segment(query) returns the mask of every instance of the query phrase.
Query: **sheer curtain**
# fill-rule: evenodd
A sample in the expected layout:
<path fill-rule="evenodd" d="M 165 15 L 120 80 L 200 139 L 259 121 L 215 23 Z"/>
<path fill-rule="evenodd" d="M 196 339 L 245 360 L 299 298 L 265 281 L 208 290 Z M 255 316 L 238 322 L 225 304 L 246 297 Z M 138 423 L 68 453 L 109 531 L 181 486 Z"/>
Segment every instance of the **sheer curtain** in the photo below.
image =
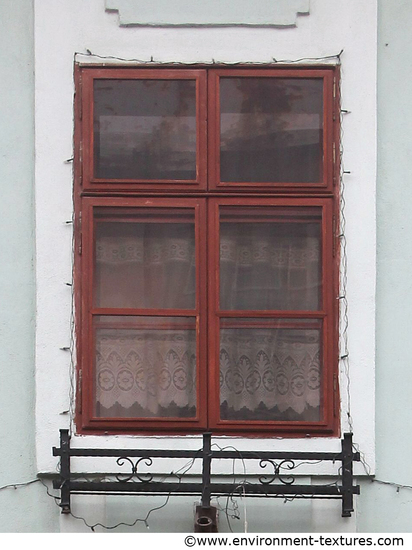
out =
<path fill-rule="evenodd" d="M 243 319 L 223 319 L 220 335 L 220 397 L 222 418 L 244 420 L 319 420 L 320 390 L 320 367 L 321 333 L 319 321 L 304 319 Z M 319 309 L 321 284 L 320 224 L 315 223 L 222 223 L 220 247 L 220 292 L 221 310 L 256 310 L 313 311 Z"/>
<path fill-rule="evenodd" d="M 292 329 L 229 329 L 223 328 L 221 332 L 220 351 L 220 387 L 221 415 L 223 419 L 234 420 L 301 420 L 314 421 L 319 420 L 320 390 L 320 332 L 315 329 L 296 330 Z"/>
<path fill-rule="evenodd" d="M 196 413 L 196 325 L 194 317 L 116 316 L 101 316 L 96 318 L 96 414 L 100 416 L 118 417 L 193 417 Z M 163 223 L 100 223 L 97 230 L 95 268 L 95 286 L 97 306 L 107 308 L 174 309 L 195 309 L 195 259 L 194 232 L 192 224 Z"/>
<path fill-rule="evenodd" d="M 162 223 L 100 223 L 98 227 L 96 243 L 95 283 L 96 305 L 100 307 L 130 308 L 195 309 L 195 258 L 194 229 L 192 224 Z"/>
<path fill-rule="evenodd" d="M 96 415 L 112 417 L 193 417 L 196 413 L 196 317 L 175 317 L 155 316 L 102 315 L 95 318 L 96 374 Z M 240 319 L 222 318 L 220 341 L 220 398 L 222 419 L 254 420 L 318 420 L 320 403 L 321 327 L 319 319 L 256 319 L 244 317 Z M 320 229 L 318 223 L 222 223 L 220 247 L 220 304 L 222 310 L 263 311 L 267 310 L 314 311 L 319 309 L 321 284 Z M 96 224 L 95 286 L 96 306 L 102 308 L 195 309 L 195 247 L 193 223 L 107 223 Z"/>
<path fill-rule="evenodd" d="M 196 335 L 194 329 L 179 329 L 167 330 L 99 328 L 96 337 L 96 411 L 99 417 L 193 417 L 196 413 Z"/>
<path fill-rule="evenodd" d="M 220 298 L 222 310 L 318 310 L 319 304 L 321 277 L 319 224 L 313 223 L 302 224 L 292 223 L 222 223 L 220 245 Z"/>

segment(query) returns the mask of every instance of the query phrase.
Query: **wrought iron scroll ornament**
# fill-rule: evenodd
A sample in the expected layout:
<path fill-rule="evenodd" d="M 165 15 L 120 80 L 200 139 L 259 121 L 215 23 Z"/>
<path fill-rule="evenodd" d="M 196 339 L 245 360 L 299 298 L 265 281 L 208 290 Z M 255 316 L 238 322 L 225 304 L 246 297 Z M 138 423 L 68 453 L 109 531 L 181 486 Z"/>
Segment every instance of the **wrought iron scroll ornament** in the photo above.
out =
<path fill-rule="evenodd" d="M 203 434 L 202 448 L 195 450 L 154 450 L 128 449 L 126 454 L 125 449 L 87 449 L 70 447 L 70 436 L 68 430 L 60 430 L 60 448 L 53 447 L 53 456 L 60 456 L 60 477 L 53 482 L 54 488 L 61 491 L 60 506 L 63 513 L 70 513 L 71 494 L 175 494 L 200 495 L 202 509 L 209 508 L 212 496 L 233 495 L 239 493 L 240 486 L 242 496 L 284 498 L 317 498 L 338 499 L 342 500 L 342 517 L 349 517 L 354 509 L 354 495 L 361 493 L 359 486 L 353 484 L 353 461 L 360 461 L 360 452 L 353 452 L 352 433 L 346 433 L 342 439 L 340 452 L 315 452 L 243 451 L 222 449 L 213 450 L 210 433 Z M 211 479 L 212 460 L 259 460 L 259 466 L 264 469 L 271 465 L 273 471 L 259 477 L 258 483 L 246 482 L 221 483 Z M 156 480 L 154 475 L 140 470 L 142 465 L 152 466 L 154 458 L 189 459 L 193 462 L 200 459 L 202 463 L 202 482 L 194 482 L 190 479 L 181 484 L 182 475 L 176 475 L 178 482 L 162 481 Z M 114 457 L 119 467 L 128 467 L 130 471 L 107 475 L 107 480 L 96 479 L 80 480 L 71 470 L 71 457 Z M 291 474 L 303 462 L 314 463 L 324 461 L 341 463 L 337 473 L 338 480 L 334 484 L 324 485 L 298 484 L 296 476 Z"/>
<path fill-rule="evenodd" d="M 143 483 L 149 482 L 153 480 L 153 476 L 148 473 L 138 473 L 138 467 L 143 460 L 147 466 L 151 466 L 153 464 L 153 460 L 149 457 L 143 457 L 139 459 L 134 463 L 130 458 L 126 457 L 120 457 L 115 461 L 119 466 L 123 466 L 125 462 L 130 464 L 132 470 L 130 474 L 126 474 L 120 473 L 116 475 L 116 479 L 120 482 L 126 482 L 130 481 L 134 478 Z"/>
<path fill-rule="evenodd" d="M 290 459 L 283 460 L 279 463 L 268 459 L 262 459 L 259 464 L 261 468 L 265 468 L 269 464 L 273 465 L 274 471 L 274 475 L 270 477 L 268 476 L 263 476 L 259 477 L 260 483 L 265 484 L 271 484 L 277 480 L 281 483 L 285 485 L 292 485 L 295 481 L 295 477 L 291 475 L 287 475 L 288 472 L 282 473 L 282 469 L 292 470 L 296 468 L 296 465 L 294 461 Z"/>

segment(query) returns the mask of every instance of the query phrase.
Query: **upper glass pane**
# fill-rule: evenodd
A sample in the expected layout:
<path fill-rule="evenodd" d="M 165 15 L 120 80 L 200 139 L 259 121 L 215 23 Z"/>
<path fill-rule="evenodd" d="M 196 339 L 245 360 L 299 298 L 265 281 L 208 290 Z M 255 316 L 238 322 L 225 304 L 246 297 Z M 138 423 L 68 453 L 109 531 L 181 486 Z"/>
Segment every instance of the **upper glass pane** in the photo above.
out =
<path fill-rule="evenodd" d="M 127 308 L 192 309 L 196 308 L 196 279 L 194 214 L 191 209 L 127 208 L 120 209 L 98 208 L 95 213 L 95 258 L 94 281 L 95 305 L 99 307 Z"/>
<path fill-rule="evenodd" d="M 94 81 L 94 176 L 103 179 L 163 180 L 196 180 L 196 82 L 192 80 L 136 80 L 100 79 Z"/>
<path fill-rule="evenodd" d="M 323 163 L 323 81 L 320 77 L 316 79 L 294 78 L 246 78 L 220 78 L 220 157 L 221 163 L 220 182 L 290 183 L 318 183 L 322 181 Z"/>
<path fill-rule="evenodd" d="M 220 213 L 220 309 L 226 310 L 320 310 L 322 285 L 321 256 L 321 208 L 253 207 L 222 207 Z"/>

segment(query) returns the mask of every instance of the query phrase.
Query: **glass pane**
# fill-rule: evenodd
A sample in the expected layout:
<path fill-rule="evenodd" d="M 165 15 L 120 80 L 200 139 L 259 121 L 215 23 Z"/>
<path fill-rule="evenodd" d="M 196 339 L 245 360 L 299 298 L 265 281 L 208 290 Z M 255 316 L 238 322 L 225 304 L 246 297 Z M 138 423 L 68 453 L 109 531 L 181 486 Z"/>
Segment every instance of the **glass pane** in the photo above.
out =
<path fill-rule="evenodd" d="M 321 332 L 320 321 L 293 319 L 286 320 L 260 319 L 222 319 L 222 326 L 220 332 L 220 405 L 221 419 L 226 420 L 297 421 L 312 422 L 321 420 Z M 244 326 L 249 322 L 249 327 Z"/>
<path fill-rule="evenodd" d="M 117 209 L 98 209 L 96 216 L 95 231 L 95 303 L 96 307 L 180 309 L 196 309 L 195 232 L 194 225 L 194 214 L 190 209 L 136 209 L 123 210 Z"/>
<path fill-rule="evenodd" d="M 94 81 L 94 143 L 95 177 L 105 179 L 194 180 L 196 176 L 196 81 L 190 80 L 99 80 Z"/>
<path fill-rule="evenodd" d="M 296 310 L 307 311 L 320 309 L 322 285 L 321 270 L 321 208 L 276 208 L 262 207 L 238 209 L 226 207 L 221 209 L 220 224 L 220 309 L 225 310 Z"/>
<path fill-rule="evenodd" d="M 316 183 L 322 181 L 323 143 L 323 79 L 251 78 L 222 78 L 220 89 L 221 127 L 221 182 L 259 182 Z"/>
<path fill-rule="evenodd" d="M 196 416 L 196 325 L 195 318 L 157 317 L 129 317 L 100 316 L 95 319 L 96 382 L 95 399 L 95 413 L 97 417 L 144 418 L 165 417 L 191 418 Z"/>

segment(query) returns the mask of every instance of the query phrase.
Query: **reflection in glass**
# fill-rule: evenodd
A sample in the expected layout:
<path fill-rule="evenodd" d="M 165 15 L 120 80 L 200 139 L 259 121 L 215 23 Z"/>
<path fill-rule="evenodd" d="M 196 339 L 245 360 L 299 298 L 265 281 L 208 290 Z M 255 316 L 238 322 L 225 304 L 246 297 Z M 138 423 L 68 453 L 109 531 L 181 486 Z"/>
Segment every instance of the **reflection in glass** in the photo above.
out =
<path fill-rule="evenodd" d="M 317 183 L 322 181 L 323 119 L 323 80 L 298 78 L 294 79 L 280 78 L 221 78 L 220 93 L 221 123 L 221 167 L 220 182 L 254 182 Z"/>
<path fill-rule="evenodd" d="M 94 82 L 94 143 L 95 177 L 106 179 L 192 180 L 196 178 L 196 83 L 192 80 L 99 80 Z"/>
<path fill-rule="evenodd" d="M 321 335 L 320 328 L 315 328 L 318 321 L 309 321 L 293 320 L 298 328 L 274 328 L 275 322 L 262 329 L 262 319 L 242 319 L 242 323 L 249 320 L 249 328 L 241 328 L 236 319 L 226 319 L 220 332 L 220 411 L 222 420 L 301 421 L 321 421 L 320 405 L 321 401 Z M 287 321 L 283 320 L 278 327 L 287 326 Z M 238 328 L 228 328 L 232 324 Z M 253 328 L 255 322 L 259 328 Z"/>
<path fill-rule="evenodd" d="M 194 223 L 179 223 L 179 215 L 172 216 L 173 211 L 164 209 L 161 214 L 146 214 L 143 210 L 134 209 L 130 215 L 121 214 L 99 218 L 96 224 L 95 255 L 95 306 L 100 307 L 131 308 L 192 309 L 196 308 L 196 292 L 195 239 Z M 185 214 L 184 222 L 190 221 L 193 215 Z"/>
<path fill-rule="evenodd" d="M 276 208 L 258 208 L 250 209 L 242 214 L 237 215 L 228 208 L 221 211 L 220 238 L 220 309 L 225 310 L 296 310 L 307 311 L 320 309 L 322 284 L 321 271 L 321 228 L 319 215 L 308 218 L 296 211 L 296 220 L 292 221 L 293 215 L 281 217 Z"/>
<path fill-rule="evenodd" d="M 174 418 L 191 418 L 196 416 L 196 326 L 194 318 L 158 317 L 126 317 L 100 316 L 95 319 L 95 344 L 96 348 L 95 379 L 95 409 L 97 417 L 144 418 Z"/>

